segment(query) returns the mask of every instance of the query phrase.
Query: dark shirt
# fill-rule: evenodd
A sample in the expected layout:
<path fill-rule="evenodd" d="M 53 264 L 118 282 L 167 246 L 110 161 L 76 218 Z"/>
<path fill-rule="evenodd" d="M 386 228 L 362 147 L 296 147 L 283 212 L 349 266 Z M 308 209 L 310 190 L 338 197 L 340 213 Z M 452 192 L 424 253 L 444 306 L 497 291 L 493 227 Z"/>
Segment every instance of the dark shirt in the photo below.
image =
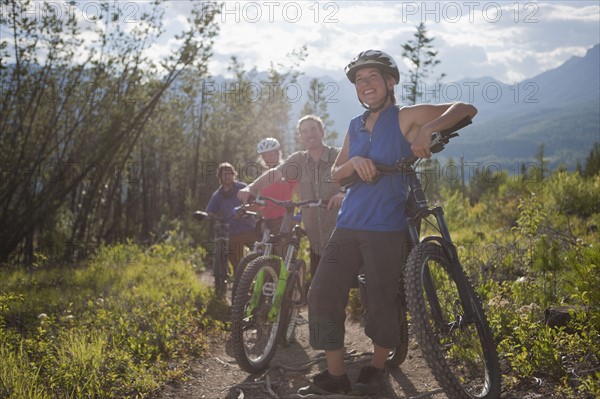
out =
<path fill-rule="evenodd" d="M 255 221 L 251 218 L 233 218 L 233 209 L 237 206 L 242 205 L 242 203 L 237 197 L 238 191 L 246 186 L 246 184 L 241 182 L 235 182 L 232 190 L 225 192 L 222 186 L 213 193 L 205 211 L 209 213 L 215 214 L 221 217 L 229 217 L 229 235 L 235 235 L 242 234 L 254 230 L 255 226 Z"/>

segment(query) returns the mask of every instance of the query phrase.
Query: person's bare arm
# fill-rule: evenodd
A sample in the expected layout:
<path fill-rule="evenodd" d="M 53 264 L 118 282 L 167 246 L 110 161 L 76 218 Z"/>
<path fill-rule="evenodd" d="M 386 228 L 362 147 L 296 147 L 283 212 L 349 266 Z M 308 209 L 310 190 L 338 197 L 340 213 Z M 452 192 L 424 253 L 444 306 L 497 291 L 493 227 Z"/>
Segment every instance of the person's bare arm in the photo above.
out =
<path fill-rule="evenodd" d="M 375 166 L 372 160 L 363 157 L 357 156 L 348 159 L 349 153 L 349 137 L 347 133 L 342 147 L 334 164 L 332 170 L 332 179 L 338 182 L 342 178 L 350 176 L 356 171 L 362 180 L 367 181 L 371 181 L 377 173 Z"/>
<path fill-rule="evenodd" d="M 466 117 L 473 118 L 477 113 L 477 109 L 472 105 L 466 103 L 458 102 L 456 103 L 432 105 L 434 104 L 423 104 L 402 108 L 399 113 L 399 121 L 401 129 L 410 145 L 413 152 L 417 157 L 428 158 L 431 156 L 430 147 L 431 136 L 434 132 L 443 130 L 452 127 Z"/>
<path fill-rule="evenodd" d="M 256 196 L 261 191 L 265 188 L 277 181 L 281 180 L 283 176 L 282 172 L 275 168 L 266 171 L 254 181 L 242 189 L 238 191 L 237 197 L 244 203 L 247 203 L 251 196 Z"/>

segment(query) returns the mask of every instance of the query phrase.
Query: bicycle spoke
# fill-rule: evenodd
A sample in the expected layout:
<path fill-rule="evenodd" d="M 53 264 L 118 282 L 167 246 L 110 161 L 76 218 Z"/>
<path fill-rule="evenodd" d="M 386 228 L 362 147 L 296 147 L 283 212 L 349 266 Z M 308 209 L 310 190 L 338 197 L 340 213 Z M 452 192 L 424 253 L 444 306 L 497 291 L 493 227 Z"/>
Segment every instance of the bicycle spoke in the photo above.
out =
<path fill-rule="evenodd" d="M 260 256 L 248 265 L 240 280 L 232 309 L 232 344 L 235 357 L 240 367 L 249 372 L 256 373 L 264 371 L 275 352 L 280 320 L 268 316 L 273 306 L 277 284 L 279 280 L 278 273 L 279 263 L 274 259 Z"/>
<path fill-rule="evenodd" d="M 426 358 L 438 380 L 449 395 L 458 397 L 491 399 L 500 394 L 500 373 L 496 351 L 487 322 L 480 303 L 468 280 L 461 270 L 450 273 L 450 263 L 439 246 L 431 244 L 420 246 L 410 258 L 408 276 L 412 283 L 406 285 L 411 313 Z"/>

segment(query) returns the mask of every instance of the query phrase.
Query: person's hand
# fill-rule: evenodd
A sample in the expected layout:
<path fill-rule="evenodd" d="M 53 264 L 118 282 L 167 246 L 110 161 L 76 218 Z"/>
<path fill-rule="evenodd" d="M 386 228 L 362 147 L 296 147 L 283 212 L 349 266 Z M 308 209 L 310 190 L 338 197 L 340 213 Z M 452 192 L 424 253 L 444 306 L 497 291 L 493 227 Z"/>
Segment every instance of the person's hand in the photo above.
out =
<path fill-rule="evenodd" d="M 431 156 L 430 148 L 431 136 L 432 134 L 424 131 L 421 129 L 417 135 L 415 141 L 411 144 L 411 149 L 415 156 L 422 158 L 430 158 Z"/>
<path fill-rule="evenodd" d="M 377 174 L 377 170 L 373 161 L 367 158 L 356 156 L 350 159 L 353 167 L 358 174 L 361 179 L 366 182 L 370 182 L 374 179 Z"/>
<path fill-rule="evenodd" d="M 254 196 L 249 187 L 250 186 L 246 186 L 238 191 L 237 196 L 240 201 L 245 204 L 248 203 L 249 199 Z"/>
<path fill-rule="evenodd" d="M 334 207 L 340 208 L 343 200 L 346 194 L 342 192 L 338 192 L 333 196 L 329 199 L 327 207 L 328 211 Z"/>

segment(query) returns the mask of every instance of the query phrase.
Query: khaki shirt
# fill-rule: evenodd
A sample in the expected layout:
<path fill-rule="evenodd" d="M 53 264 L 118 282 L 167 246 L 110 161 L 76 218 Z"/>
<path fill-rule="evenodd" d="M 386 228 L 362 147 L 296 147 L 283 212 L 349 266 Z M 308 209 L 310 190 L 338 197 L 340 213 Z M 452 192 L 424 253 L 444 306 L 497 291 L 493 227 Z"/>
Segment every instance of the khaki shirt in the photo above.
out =
<path fill-rule="evenodd" d="M 297 181 L 301 200 L 318 199 L 328 200 L 340 190 L 339 184 L 331 180 L 331 170 L 340 149 L 326 145 L 318 162 L 314 162 L 306 150 L 293 153 L 281 164 L 276 168 L 282 173 L 285 180 Z M 339 208 L 335 207 L 330 210 L 320 207 L 316 208 L 302 208 L 302 221 L 308 237 L 312 251 L 318 255 L 322 255 L 326 244 L 335 226 Z"/>

